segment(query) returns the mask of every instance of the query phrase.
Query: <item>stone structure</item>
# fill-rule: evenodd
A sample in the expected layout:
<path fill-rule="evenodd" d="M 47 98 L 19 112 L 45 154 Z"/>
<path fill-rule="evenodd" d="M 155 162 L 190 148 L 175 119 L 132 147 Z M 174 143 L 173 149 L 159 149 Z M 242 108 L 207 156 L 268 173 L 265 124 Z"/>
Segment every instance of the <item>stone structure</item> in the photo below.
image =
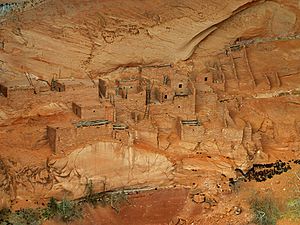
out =
<path fill-rule="evenodd" d="M 204 136 L 205 129 L 204 128 L 200 123 L 200 121 L 196 120 L 181 120 L 179 123 L 179 129 L 178 129 L 180 137 L 182 141 L 191 142 L 200 142 L 203 140 Z"/>
<path fill-rule="evenodd" d="M 125 145 L 128 145 L 129 143 L 129 139 L 130 135 L 128 129 L 124 129 L 120 130 L 122 129 L 115 130 L 114 128 L 113 133 L 113 139 L 114 139 L 119 142 Z"/>
<path fill-rule="evenodd" d="M 101 105 L 99 101 L 86 101 L 82 102 L 73 102 L 72 105 L 73 112 L 81 119 L 89 120 L 98 119 L 113 121 L 115 121 L 115 112 L 114 107 L 111 103 L 107 102 L 103 102 Z"/>
<path fill-rule="evenodd" d="M 101 79 L 99 79 L 98 86 L 98 93 L 100 98 L 106 98 L 107 96 L 107 82 L 105 80 Z"/>
<path fill-rule="evenodd" d="M 196 92 L 195 88 L 192 82 L 187 80 L 186 83 L 176 83 L 175 88 L 166 88 L 167 92 L 162 93 L 158 91 L 156 96 L 158 96 L 156 103 L 151 105 L 150 115 L 162 114 L 167 113 L 181 118 L 186 119 L 195 114 L 195 110 Z M 159 87 L 160 89 L 164 87 Z"/>
<path fill-rule="evenodd" d="M 138 75 L 127 77 L 120 77 L 112 81 L 108 80 L 100 79 L 98 85 L 99 95 L 100 99 L 110 101 L 115 107 L 116 113 L 116 117 L 118 122 L 126 122 L 130 120 L 137 122 L 141 120 L 144 117 L 146 101 L 146 84 L 148 83 L 147 79 L 143 78 Z"/>
<path fill-rule="evenodd" d="M 134 140 L 137 142 L 140 142 L 138 141 L 145 143 L 154 147 L 158 147 L 158 128 L 152 124 L 150 120 L 144 120 L 139 123 L 133 126 L 132 127 L 132 131 Z"/>
<path fill-rule="evenodd" d="M 173 100 L 175 96 L 187 96 L 193 93 L 193 89 L 192 84 L 189 80 L 187 76 L 176 74 L 171 77 L 166 75 L 162 77 L 162 81 L 155 85 L 154 91 L 154 95 L 157 101 L 161 103 L 169 100 Z"/>
<path fill-rule="evenodd" d="M 166 101 L 173 100 L 174 96 L 174 92 L 170 87 L 166 86 L 160 86 L 155 88 L 155 99 L 161 103 L 165 102 Z"/>
<path fill-rule="evenodd" d="M 120 96 L 125 99 L 126 99 L 130 96 L 128 95 L 136 94 L 140 93 L 143 89 L 142 88 L 142 84 L 144 80 L 140 77 L 142 76 L 134 76 L 130 77 L 122 77 L 117 79 L 113 81 L 108 81 L 103 79 L 99 79 L 98 87 L 99 93 L 99 97 L 108 99 Z"/>
<path fill-rule="evenodd" d="M 28 98 L 32 97 L 35 93 L 35 90 L 33 86 L 31 86 L 27 80 L 14 80 L 10 81 L 4 82 L 0 84 L 0 91 L 3 96 L 9 98 L 20 98 L 21 95 L 22 97 L 23 98 Z"/>
<path fill-rule="evenodd" d="M 76 90 L 84 88 L 93 88 L 94 86 L 93 82 L 91 80 L 85 79 L 58 79 L 56 80 L 52 80 L 51 85 L 51 90 L 54 91 L 59 92 Z"/>
<path fill-rule="evenodd" d="M 108 124 L 96 126 L 83 127 L 77 128 L 71 123 L 67 123 L 65 124 L 55 124 L 47 126 L 47 134 L 50 146 L 53 151 L 56 152 L 67 150 L 78 147 L 78 146 L 83 145 L 97 141 L 108 139 L 111 140 L 112 136 L 112 125 Z"/>

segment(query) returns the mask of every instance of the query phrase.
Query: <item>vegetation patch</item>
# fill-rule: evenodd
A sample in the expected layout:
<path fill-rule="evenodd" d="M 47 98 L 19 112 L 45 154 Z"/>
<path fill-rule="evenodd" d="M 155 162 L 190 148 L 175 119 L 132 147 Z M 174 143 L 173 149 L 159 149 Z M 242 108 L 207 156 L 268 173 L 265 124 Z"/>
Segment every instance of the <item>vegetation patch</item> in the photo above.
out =
<path fill-rule="evenodd" d="M 43 210 L 42 214 L 45 219 L 57 218 L 58 219 L 65 222 L 69 222 L 71 221 L 82 217 L 82 208 L 74 202 L 64 199 L 60 202 L 59 203 L 53 198 L 51 198 L 48 204 L 48 207 Z"/>
<path fill-rule="evenodd" d="M 30 208 L 18 210 L 14 212 L 9 209 L 4 209 L 0 210 L 0 225 L 40 225 L 45 221 L 51 219 L 56 219 L 67 223 L 74 220 L 82 218 L 82 205 L 87 204 L 91 204 L 95 207 L 98 205 L 103 207 L 108 206 L 112 207 L 116 212 L 119 212 L 121 203 L 127 200 L 127 195 L 124 191 L 108 192 L 98 193 L 94 193 L 92 181 L 87 184 L 86 194 L 83 198 L 73 201 L 65 199 L 58 201 L 52 197 L 49 201 L 46 208 L 36 208 L 34 209 Z"/>
<path fill-rule="evenodd" d="M 300 218 L 300 200 L 298 197 L 297 199 L 293 199 L 288 201 L 287 203 L 287 207 L 286 211 L 284 215 L 284 217 L 292 220 L 299 220 Z"/>
<path fill-rule="evenodd" d="M 119 212 L 120 208 L 120 206 L 123 202 L 128 201 L 127 196 L 127 194 L 122 190 L 123 191 L 110 192 L 94 193 L 93 183 L 90 180 L 87 184 L 86 189 L 86 193 L 85 197 L 79 200 L 79 203 L 87 203 L 93 205 L 95 208 L 98 204 L 99 205 L 103 207 L 109 206 L 115 210 L 117 212 Z"/>
<path fill-rule="evenodd" d="M 37 225 L 41 224 L 42 220 L 43 220 L 42 215 L 40 209 L 33 209 L 29 208 L 27 209 L 22 209 L 15 212 L 13 212 L 9 209 L 2 209 L 0 212 L 0 224 L 3 225 L 24 225 L 28 224 L 33 225 Z"/>
<path fill-rule="evenodd" d="M 25 224 L 33 225 L 40 225 L 43 221 L 54 218 L 60 220 L 64 222 L 68 222 L 82 217 L 82 212 L 81 207 L 77 205 L 74 202 L 64 199 L 60 202 L 58 202 L 53 198 L 51 198 L 46 208 L 38 208 L 34 209 L 30 208 L 18 210 L 13 212 L 9 209 L 2 209 L 0 212 L 0 225 L 27 225 Z"/>
<path fill-rule="evenodd" d="M 253 220 L 255 220 L 253 222 L 259 225 L 276 225 L 277 220 L 280 218 L 280 212 L 274 200 L 270 197 L 266 197 L 258 198 L 260 197 L 255 197 L 250 201 L 252 211 L 254 216 Z"/>

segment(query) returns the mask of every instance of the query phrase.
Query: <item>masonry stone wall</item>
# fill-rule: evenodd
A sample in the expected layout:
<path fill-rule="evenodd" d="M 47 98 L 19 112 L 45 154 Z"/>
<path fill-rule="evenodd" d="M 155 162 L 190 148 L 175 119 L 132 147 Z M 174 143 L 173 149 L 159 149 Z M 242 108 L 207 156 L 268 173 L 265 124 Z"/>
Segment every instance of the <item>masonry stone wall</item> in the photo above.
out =
<path fill-rule="evenodd" d="M 48 139 L 51 149 L 55 152 L 65 151 L 84 144 L 90 144 L 94 142 L 109 139 L 109 141 L 112 137 L 112 124 L 106 124 L 108 125 L 94 126 L 77 128 L 74 126 L 68 125 L 70 126 L 57 126 L 53 125 L 47 127 L 47 133 Z"/>
<path fill-rule="evenodd" d="M 180 136 L 182 141 L 191 142 L 195 143 L 203 141 L 204 135 L 205 130 L 203 126 L 199 125 L 191 125 L 181 124 L 180 129 Z"/>

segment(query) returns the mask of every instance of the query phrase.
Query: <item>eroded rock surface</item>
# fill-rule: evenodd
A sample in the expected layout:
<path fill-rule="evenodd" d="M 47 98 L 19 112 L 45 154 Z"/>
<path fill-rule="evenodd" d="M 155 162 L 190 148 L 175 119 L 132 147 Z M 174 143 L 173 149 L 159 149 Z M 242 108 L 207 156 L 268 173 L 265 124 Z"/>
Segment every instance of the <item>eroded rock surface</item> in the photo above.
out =
<path fill-rule="evenodd" d="M 89 217 L 86 224 L 94 224 L 94 220 L 109 224 L 141 224 L 145 221 L 151 224 L 223 224 L 235 221 L 245 224 L 250 221 L 249 208 L 238 198 L 243 196 L 235 193 L 235 189 L 229 186 L 229 181 L 238 179 L 256 164 L 274 162 L 279 159 L 286 161 L 299 158 L 300 144 L 300 117 L 299 60 L 300 44 L 299 1 L 218 0 L 154 1 L 122 0 L 84 1 L 76 0 L 14 1 L 0 1 L 0 182 L 0 206 L 16 208 L 44 206 L 50 197 L 75 199 L 85 195 L 88 182 L 92 182 L 95 192 L 128 189 L 133 190 L 158 190 L 155 196 L 162 199 L 161 206 L 151 191 L 143 195 L 141 202 L 133 197 L 134 207 L 144 206 L 136 211 L 124 205 L 120 215 L 127 217 L 124 221 L 107 209 L 96 211 L 87 208 Z M 152 213 L 158 216 L 148 221 L 146 217 Z M 142 215 L 137 218 L 134 213 Z"/>

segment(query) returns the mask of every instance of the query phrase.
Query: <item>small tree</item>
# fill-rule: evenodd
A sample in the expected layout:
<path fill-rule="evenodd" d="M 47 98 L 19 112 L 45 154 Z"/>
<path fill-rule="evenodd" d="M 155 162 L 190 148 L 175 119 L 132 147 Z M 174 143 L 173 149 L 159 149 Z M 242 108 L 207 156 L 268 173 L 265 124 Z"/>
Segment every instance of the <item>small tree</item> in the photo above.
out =
<path fill-rule="evenodd" d="M 46 207 L 43 212 L 43 217 L 46 219 L 50 219 L 57 215 L 58 209 L 58 204 L 56 199 L 52 197 L 51 197 L 47 205 L 47 209 Z"/>
<path fill-rule="evenodd" d="M 86 185 L 86 195 L 85 197 L 87 202 L 91 204 L 95 207 L 96 207 L 97 203 L 97 198 L 94 192 L 94 189 L 92 181 L 93 180 L 89 180 Z"/>
<path fill-rule="evenodd" d="M 77 204 L 73 202 L 66 199 L 63 199 L 59 204 L 56 199 L 52 198 L 51 198 L 48 203 L 47 207 L 43 212 L 42 216 L 46 219 L 57 218 L 65 222 L 69 222 L 71 221 L 82 217 L 82 211 L 80 207 L 76 205 Z"/>
<path fill-rule="evenodd" d="M 42 216 L 39 210 L 30 208 L 28 209 L 22 209 L 10 214 L 5 223 L 1 223 L 6 225 L 8 224 L 19 225 L 24 225 L 28 224 L 33 225 L 40 225 L 42 220 Z"/>
<path fill-rule="evenodd" d="M 63 199 L 58 205 L 57 211 L 58 213 L 59 218 L 63 221 L 66 222 L 73 221 L 71 220 L 77 219 L 82 217 L 82 212 L 81 208 L 80 208 L 74 203 L 66 199 Z"/>
<path fill-rule="evenodd" d="M 8 208 L 4 208 L 0 210 L 0 224 L 3 224 L 1 223 L 7 221 L 9 217 L 12 213 L 10 209 Z"/>

